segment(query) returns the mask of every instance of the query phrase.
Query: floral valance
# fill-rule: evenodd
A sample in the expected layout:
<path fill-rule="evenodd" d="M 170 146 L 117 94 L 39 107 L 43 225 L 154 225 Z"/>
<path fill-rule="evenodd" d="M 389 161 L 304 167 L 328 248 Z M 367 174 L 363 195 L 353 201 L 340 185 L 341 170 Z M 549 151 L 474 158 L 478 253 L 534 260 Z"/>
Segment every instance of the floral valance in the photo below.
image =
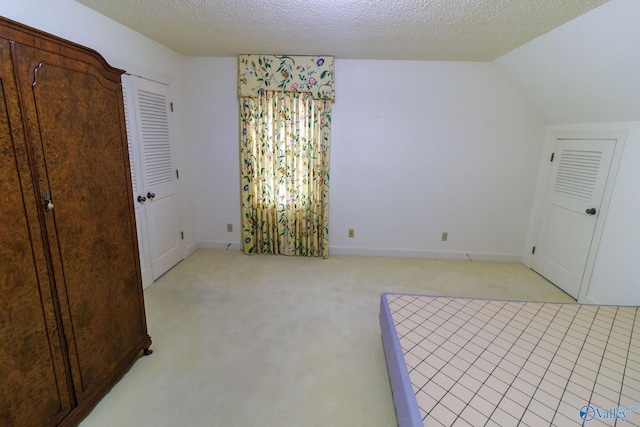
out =
<path fill-rule="evenodd" d="M 307 92 L 317 99 L 323 99 L 334 100 L 334 58 L 329 56 L 298 56 L 276 55 L 239 55 L 239 97 L 256 97 L 260 91 L 266 90 L 275 91 Z"/>

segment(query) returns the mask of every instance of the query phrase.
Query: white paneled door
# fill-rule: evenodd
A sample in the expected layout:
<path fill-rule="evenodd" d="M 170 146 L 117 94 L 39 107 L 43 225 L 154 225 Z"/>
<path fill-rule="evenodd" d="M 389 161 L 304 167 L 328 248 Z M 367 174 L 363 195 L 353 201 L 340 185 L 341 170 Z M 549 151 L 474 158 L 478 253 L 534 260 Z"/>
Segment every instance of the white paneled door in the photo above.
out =
<path fill-rule="evenodd" d="M 543 209 L 532 261 L 532 268 L 574 298 L 578 298 L 590 251 L 615 148 L 616 140 L 574 140 L 556 139 L 551 169 L 543 204 Z"/>
<path fill-rule="evenodd" d="M 178 172 L 173 163 L 173 150 L 171 142 L 169 86 L 134 76 L 124 75 L 123 82 L 129 139 L 135 202 L 137 206 L 138 233 L 143 277 L 146 286 L 158 278 L 182 259 L 182 237 L 178 218 L 177 191 Z"/>

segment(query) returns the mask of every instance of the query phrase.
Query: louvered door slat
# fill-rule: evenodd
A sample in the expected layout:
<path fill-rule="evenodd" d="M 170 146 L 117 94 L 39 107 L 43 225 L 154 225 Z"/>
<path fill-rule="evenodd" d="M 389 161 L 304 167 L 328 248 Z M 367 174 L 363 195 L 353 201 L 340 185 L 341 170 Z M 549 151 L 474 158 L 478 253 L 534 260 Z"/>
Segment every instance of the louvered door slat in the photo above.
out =
<path fill-rule="evenodd" d="M 581 200 L 587 201 L 591 201 L 596 184 L 602 156 L 602 152 L 581 152 L 569 150 L 564 150 L 561 156 L 555 188 L 556 192 Z"/>
<path fill-rule="evenodd" d="M 173 179 L 173 170 L 171 158 L 171 152 L 166 98 L 161 94 L 153 93 L 140 90 L 138 94 L 144 156 L 145 177 L 149 188 L 159 185 L 170 183 Z"/>

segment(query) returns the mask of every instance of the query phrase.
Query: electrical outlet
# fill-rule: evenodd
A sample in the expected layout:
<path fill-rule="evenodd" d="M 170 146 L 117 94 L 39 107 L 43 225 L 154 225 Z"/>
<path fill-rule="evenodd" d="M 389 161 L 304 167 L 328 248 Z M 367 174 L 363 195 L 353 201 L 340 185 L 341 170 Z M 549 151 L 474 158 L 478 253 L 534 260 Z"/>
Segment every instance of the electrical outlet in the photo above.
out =
<path fill-rule="evenodd" d="M 228 225 L 227 223 L 227 232 L 233 232 L 233 226 L 230 222 Z"/>
<path fill-rule="evenodd" d="M 355 231 L 353 230 L 355 229 L 349 229 L 348 232 L 348 237 L 350 238 L 354 238 Z"/>
<path fill-rule="evenodd" d="M 448 241 L 448 232 L 442 232 L 441 239 L 441 241 L 445 242 Z"/>

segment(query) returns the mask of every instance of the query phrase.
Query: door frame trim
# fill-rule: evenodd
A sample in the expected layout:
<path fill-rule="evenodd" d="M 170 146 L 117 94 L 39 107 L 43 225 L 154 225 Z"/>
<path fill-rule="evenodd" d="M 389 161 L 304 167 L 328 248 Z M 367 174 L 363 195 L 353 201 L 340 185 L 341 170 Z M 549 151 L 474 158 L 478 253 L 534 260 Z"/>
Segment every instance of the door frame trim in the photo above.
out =
<path fill-rule="evenodd" d="M 591 245 L 587 259 L 578 297 L 578 303 L 596 303 L 589 300 L 588 293 L 591 279 L 611 200 L 629 129 L 620 125 L 610 124 L 578 124 L 576 125 L 555 125 L 548 128 L 547 135 L 545 139 L 530 222 L 529 230 L 527 234 L 525 250 L 522 261 L 528 268 L 532 267 L 533 255 L 531 251 L 536 241 L 541 223 L 545 195 L 548 183 L 551 166 L 550 157 L 554 150 L 556 140 L 560 139 L 581 140 L 616 140 L 615 146 L 609 174 L 606 183 L 599 214 L 597 220 Z"/>

